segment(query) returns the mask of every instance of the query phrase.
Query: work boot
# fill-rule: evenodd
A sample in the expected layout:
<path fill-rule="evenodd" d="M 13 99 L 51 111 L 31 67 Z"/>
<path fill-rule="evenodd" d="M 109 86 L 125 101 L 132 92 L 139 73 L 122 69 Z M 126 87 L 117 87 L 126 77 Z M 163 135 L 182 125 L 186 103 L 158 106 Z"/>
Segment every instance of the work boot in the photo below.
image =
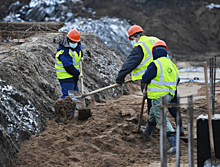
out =
<path fill-rule="evenodd" d="M 184 134 L 182 120 L 182 116 L 180 114 L 180 136 L 184 136 L 186 134 Z M 177 119 L 176 121 L 177 116 L 175 119 L 176 125 L 177 123 Z"/>
<path fill-rule="evenodd" d="M 56 124 L 57 123 L 60 123 L 64 121 L 61 119 L 57 119 L 59 118 L 55 119 Z"/>
<path fill-rule="evenodd" d="M 58 118 L 54 121 L 59 124 L 60 123 L 62 123 L 66 125 L 69 123 L 64 120 L 63 122 L 63 119 L 58 119 Z"/>
<path fill-rule="evenodd" d="M 141 129 L 142 133 L 145 135 L 143 136 L 150 138 L 152 134 L 153 130 L 154 132 L 155 130 L 156 123 L 152 123 L 148 120 L 145 128 Z"/>
<path fill-rule="evenodd" d="M 171 147 L 168 151 L 167 154 L 175 154 L 176 152 L 176 134 L 169 134 L 171 135 L 167 135 L 168 142 L 170 143 Z M 181 150 L 179 150 L 180 152 L 180 156 L 181 154 Z"/>

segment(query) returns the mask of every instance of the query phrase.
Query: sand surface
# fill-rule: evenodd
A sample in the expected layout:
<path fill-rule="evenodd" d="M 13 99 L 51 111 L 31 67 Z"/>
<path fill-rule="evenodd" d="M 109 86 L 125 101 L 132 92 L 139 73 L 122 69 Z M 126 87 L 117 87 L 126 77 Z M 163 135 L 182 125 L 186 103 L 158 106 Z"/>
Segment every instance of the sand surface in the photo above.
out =
<path fill-rule="evenodd" d="M 150 141 L 146 141 L 142 134 L 137 133 L 137 126 L 139 115 L 141 108 L 142 96 L 138 85 L 131 83 L 133 88 L 129 95 L 124 95 L 119 98 L 114 100 L 110 99 L 106 100 L 106 103 L 95 103 L 89 106 L 92 112 L 92 117 L 85 121 L 79 120 L 77 118 L 77 111 L 76 113 L 76 117 L 66 125 L 62 123 L 57 124 L 54 120 L 50 120 L 46 121 L 46 125 L 43 132 L 39 134 L 31 136 L 29 140 L 24 141 L 16 158 L 12 159 L 12 166 L 20 166 L 24 167 L 37 166 L 94 166 L 160 166 L 160 132 L 157 127 Z M 207 113 L 207 106 L 205 98 L 205 84 L 196 82 L 185 82 L 178 85 L 178 93 L 181 98 L 181 111 L 183 119 L 183 125 L 185 134 L 184 138 L 187 138 L 187 100 L 186 96 L 193 95 L 194 97 L 194 138 L 196 138 L 196 119 L 199 115 Z M 182 151 L 182 155 L 180 158 L 181 166 L 188 166 L 188 144 L 180 140 L 180 146 Z M 175 155 L 168 155 L 168 166 L 175 166 Z M 148 116 L 146 112 L 148 107 L 145 105 L 143 117 L 143 128 L 146 123 Z M 197 144 L 195 139 L 194 141 L 194 157 L 195 165 L 197 162 Z M 174 120 L 169 113 L 167 115 L 173 126 L 175 126 Z M 216 113 L 220 113 L 219 107 L 220 103 L 216 100 Z M 216 85 L 216 90 L 220 90 L 220 81 Z M 219 91 L 216 95 L 216 99 L 219 99 L 220 94 Z"/>

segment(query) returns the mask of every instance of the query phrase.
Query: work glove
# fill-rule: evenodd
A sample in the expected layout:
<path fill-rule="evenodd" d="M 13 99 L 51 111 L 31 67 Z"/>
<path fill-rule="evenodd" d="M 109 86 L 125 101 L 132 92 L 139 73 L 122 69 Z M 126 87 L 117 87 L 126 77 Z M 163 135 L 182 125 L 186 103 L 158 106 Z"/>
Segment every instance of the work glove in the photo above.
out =
<path fill-rule="evenodd" d="M 147 97 L 147 90 L 143 89 L 143 94 L 145 97 L 146 99 Z"/>
<path fill-rule="evenodd" d="M 119 84 L 123 84 L 124 82 L 124 77 L 123 79 L 119 79 L 117 76 L 116 81 L 116 83 Z"/>

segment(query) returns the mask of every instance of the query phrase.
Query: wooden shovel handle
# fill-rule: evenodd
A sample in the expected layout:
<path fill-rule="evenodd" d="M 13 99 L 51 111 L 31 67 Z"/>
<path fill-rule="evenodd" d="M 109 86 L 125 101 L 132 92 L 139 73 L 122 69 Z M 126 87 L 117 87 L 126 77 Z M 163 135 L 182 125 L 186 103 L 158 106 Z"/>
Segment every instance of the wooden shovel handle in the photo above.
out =
<path fill-rule="evenodd" d="M 204 62 L 204 72 L 205 78 L 206 94 L 207 105 L 208 111 L 208 119 L 209 131 L 210 143 L 211 153 L 214 153 L 214 145 L 213 134 L 212 123 L 211 116 L 210 105 L 208 88 L 208 84 L 207 69 L 207 62 Z"/>
<path fill-rule="evenodd" d="M 94 91 L 86 93 L 87 94 L 82 94 L 82 97 L 84 97 L 95 94 L 96 93 L 98 93 L 105 90 L 116 87 L 120 86 L 123 84 L 119 84 L 115 83 L 117 84 L 110 85 L 106 87 L 104 87 Z M 126 84 L 132 82 L 131 78 L 130 80 L 125 81 L 124 84 Z"/>
<path fill-rule="evenodd" d="M 142 101 L 141 109 L 139 117 L 138 126 L 138 132 L 140 132 L 140 129 L 142 118 L 144 106 L 145 101 L 146 97 L 147 84 L 145 84 L 143 96 Z"/>
<path fill-rule="evenodd" d="M 81 91 L 83 92 L 81 92 L 83 95 L 84 91 L 83 78 L 84 77 L 81 77 L 80 79 L 81 87 Z M 80 63 L 80 71 L 83 76 L 82 69 L 82 62 L 83 60 L 81 58 Z"/>

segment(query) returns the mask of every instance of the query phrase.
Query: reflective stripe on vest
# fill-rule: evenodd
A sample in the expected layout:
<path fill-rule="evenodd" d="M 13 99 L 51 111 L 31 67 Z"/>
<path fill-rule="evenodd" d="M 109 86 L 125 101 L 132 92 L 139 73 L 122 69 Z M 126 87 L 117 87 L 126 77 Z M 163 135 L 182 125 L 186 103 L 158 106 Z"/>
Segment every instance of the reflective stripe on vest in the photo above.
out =
<path fill-rule="evenodd" d="M 72 55 L 73 61 L 73 65 L 76 69 L 80 71 L 79 64 L 80 64 L 81 52 L 80 50 L 80 54 L 79 57 L 76 51 L 73 52 L 70 48 L 70 51 L 73 56 Z"/>
<path fill-rule="evenodd" d="M 63 62 L 58 59 L 61 54 L 63 54 L 64 50 L 61 50 L 57 52 L 56 56 L 56 60 L 55 64 L 56 72 L 58 79 L 65 79 L 74 77 L 74 76 L 68 73 L 65 69 L 62 63 Z M 81 55 L 81 50 L 80 53 L 79 57 L 76 51 L 73 52 L 70 48 L 69 53 L 69 55 L 72 57 L 73 65 L 76 69 L 80 71 L 80 67 L 79 67 Z"/>
<path fill-rule="evenodd" d="M 153 57 L 151 52 L 150 50 L 152 49 L 154 42 L 158 40 L 158 38 L 153 37 L 141 36 L 138 42 L 134 46 L 134 47 L 138 46 L 142 46 L 141 47 L 144 53 L 144 56 L 140 64 L 133 70 L 131 74 L 131 78 L 133 81 L 137 80 L 141 80 L 142 78 L 142 76 L 146 70 L 148 65 L 153 61 Z"/>
<path fill-rule="evenodd" d="M 161 63 L 158 59 L 156 60 L 160 67 L 160 80 L 158 81 L 152 80 L 151 83 L 159 85 L 177 85 L 177 82 L 178 80 L 174 82 L 163 82 L 163 77 L 164 77 L 162 68 L 162 64 Z M 178 75 L 176 71 L 176 78 L 178 78 Z"/>
<path fill-rule="evenodd" d="M 178 74 L 176 70 L 171 62 L 168 58 L 164 57 L 163 57 L 154 61 L 157 68 L 157 73 L 156 77 L 152 80 L 151 81 L 149 85 L 148 83 L 147 95 L 148 93 L 148 98 L 153 99 L 157 99 L 161 97 L 159 96 L 164 96 L 167 94 L 171 94 L 173 98 L 174 97 L 176 89 L 176 87 L 178 79 Z M 168 70 L 162 67 L 168 66 L 170 70 L 176 72 L 169 77 L 166 76 L 169 76 Z M 168 77 L 169 83 L 167 80 Z M 161 63 L 162 62 L 164 63 Z"/>

